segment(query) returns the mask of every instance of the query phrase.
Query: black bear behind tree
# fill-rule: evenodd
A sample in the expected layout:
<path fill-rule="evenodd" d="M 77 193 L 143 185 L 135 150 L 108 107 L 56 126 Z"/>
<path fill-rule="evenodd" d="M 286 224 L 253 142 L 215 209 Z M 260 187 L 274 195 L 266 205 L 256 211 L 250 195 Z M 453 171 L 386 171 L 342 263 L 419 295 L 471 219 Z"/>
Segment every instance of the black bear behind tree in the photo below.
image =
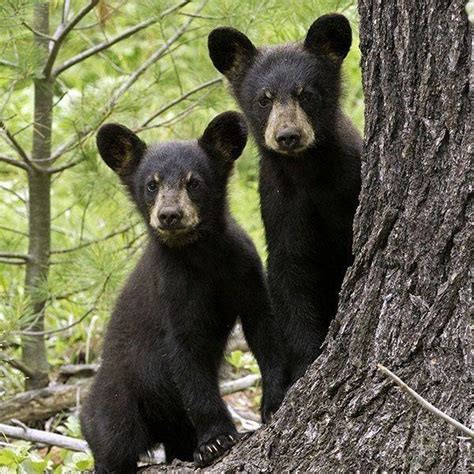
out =
<path fill-rule="evenodd" d="M 341 92 L 341 65 L 351 46 L 351 28 L 346 18 L 335 13 L 319 17 L 311 26 L 303 43 L 258 49 L 240 32 L 231 28 L 219 28 L 210 33 L 209 40 L 210 56 L 216 68 L 226 76 L 255 136 L 260 152 L 260 185 L 261 207 L 268 248 L 268 275 L 273 307 L 287 347 L 289 381 L 293 382 L 303 374 L 308 366 L 320 353 L 330 322 L 336 313 L 339 290 L 345 273 L 352 260 L 352 226 L 360 189 L 360 159 L 361 137 L 341 111 L 339 103 Z"/>
<path fill-rule="evenodd" d="M 97 472 L 135 472 L 138 457 L 159 442 L 164 444 L 167 459 L 195 460 L 199 466 L 208 464 L 235 443 L 239 436 L 219 393 L 218 370 L 228 336 L 239 315 L 248 342 L 261 368 L 263 385 L 262 416 L 267 421 L 280 404 L 284 395 L 282 369 L 262 265 L 252 242 L 229 214 L 226 196 L 227 182 L 235 160 L 239 157 L 246 143 L 247 133 L 241 114 L 228 112 L 215 117 L 198 141 L 166 143 L 147 147 L 134 133 L 121 125 L 107 124 L 100 129 L 97 140 L 101 157 L 121 178 L 148 227 L 150 238 L 145 252 L 121 293 L 107 331 L 102 364 L 81 414 L 83 433 L 93 452 Z"/>

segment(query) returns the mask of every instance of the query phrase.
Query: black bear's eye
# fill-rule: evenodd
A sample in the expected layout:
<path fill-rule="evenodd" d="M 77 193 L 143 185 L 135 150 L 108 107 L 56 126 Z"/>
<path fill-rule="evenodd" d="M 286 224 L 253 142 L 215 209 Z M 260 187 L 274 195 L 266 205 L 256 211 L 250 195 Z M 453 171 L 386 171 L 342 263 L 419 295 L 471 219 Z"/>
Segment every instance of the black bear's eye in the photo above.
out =
<path fill-rule="evenodd" d="M 191 179 L 188 183 L 188 188 L 194 190 L 199 188 L 200 184 L 200 183 L 198 179 Z"/>
<path fill-rule="evenodd" d="M 265 95 L 263 95 L 258 99 L 258 103 L 260 107 L 265 108 L 270 105 L 271 101 L 271 99 Z"/>
<path fill-rule="evenodd" d="M 148 192 L 152 193 L 156 191 L 157 189 L 157 185 L 156 181 L 150 181 L 146 186 Z"/>
<path fill-rule="evenodd" d="M 298 99 L 302 102 L 306 102 L 311 100 L 312 96 L 311 92 L 307 90 L 302 90 L 300 94 L 298 95 Z"/>

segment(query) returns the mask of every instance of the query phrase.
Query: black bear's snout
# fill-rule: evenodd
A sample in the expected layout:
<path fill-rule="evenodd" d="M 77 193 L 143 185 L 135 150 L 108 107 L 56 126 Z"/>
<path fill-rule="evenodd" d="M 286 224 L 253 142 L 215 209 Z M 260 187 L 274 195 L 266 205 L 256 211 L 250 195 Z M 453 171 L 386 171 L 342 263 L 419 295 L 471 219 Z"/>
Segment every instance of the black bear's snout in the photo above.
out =
<path fill-rule="evenodd" d="M 168 229 L 172 229 L 178 226 L 182 218 L 182 212 L 176 207 L 166 207 L 161 209 L 159 213 L 159 219 L 161 227 Z"/>
<path fill-rule="evenodd" d="M 276 135 L 276 140 L 279 146 L 284 149 L 288 150 L 292 150 L 300 146 L 301 133 L 297 128 L 293 127 L 286 127 L 279 130 Z"/>

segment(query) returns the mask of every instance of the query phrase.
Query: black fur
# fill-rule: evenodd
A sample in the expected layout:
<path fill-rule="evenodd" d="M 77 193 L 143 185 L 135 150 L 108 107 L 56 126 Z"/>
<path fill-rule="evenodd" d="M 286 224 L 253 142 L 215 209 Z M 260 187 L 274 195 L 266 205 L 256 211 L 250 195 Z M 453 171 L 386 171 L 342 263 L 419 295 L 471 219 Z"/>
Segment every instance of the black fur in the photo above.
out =
<path fill-rule="evenodd" d="M 102 126 L 96 141 L 104 161 L 118 173 L 149 227 L 150 239 L 143 255 L 118 298 L 106 335 L 101 366 L 81 414 L 81 427 L 94 455 L 96 472 L 136 472 L 138 456 L 160 442 L 164 444 L 167 459 L 195 460 L 199 465 L 206 465 L 232 446 L 239 436 L 219 393 L 218 370 L 229 333 L 240 315 L 245 336 L 262 370 L 264 395 L 262 414 L 266 421 L 280 404 L 284 393 L 277 343 L 273 339 L 272 318 L 262 265 L 252 242 L 229 214 L 226 197 L 226 186 L 233 162 L 241 154 L 246 142 L 246 130 L 241 114 L 227 112 L 215 118 L 198 141 L 165 143 L 148 147 L 125 127 L 113 124 Z M 193 230 L 196 237 L 178 245 L 168 245 L 150 224 L 150 211 L 158 192 L 148 185 L 158 172 L 160 186 L 179 187 L 190 171 L 193 176 L 192 184 L 187 184 L 186 193 L 199 210 L 200 222 Z"/>
<path fill-rule="evenodd" d="M 278 324 L 283 331 L 287 342 L 289 377 L 292 382 L 300 377 L 308 366 L 320 353 L 330 322 L 337 310 L 338 295 L 345 272 L 352 261 L 352 225 L 360 189 L 360 162 L 361 138 L 350 122 L 340 111 L 341 81 L 340 66 L 351 45 L 351 30 L 348 22 L 342 15 L 332 14 L 318 18 L 311 26 L 303 43 L 258 49 L 242 33 L 230 28 L 218 28 L 209 35 L 209 52 L 214 65 L 229 79 L 232 91 L 244 113 L 258 145 L 260 153 L 260 186 L 261 208 L 267 240 L 269 285 Z M 314 141 L 302 151 L 282 153 L 269 147 L 264 135 L 272 107 L 272 101 L 283 105 L 295 100 L 307 117 L 314 132 Z"/>

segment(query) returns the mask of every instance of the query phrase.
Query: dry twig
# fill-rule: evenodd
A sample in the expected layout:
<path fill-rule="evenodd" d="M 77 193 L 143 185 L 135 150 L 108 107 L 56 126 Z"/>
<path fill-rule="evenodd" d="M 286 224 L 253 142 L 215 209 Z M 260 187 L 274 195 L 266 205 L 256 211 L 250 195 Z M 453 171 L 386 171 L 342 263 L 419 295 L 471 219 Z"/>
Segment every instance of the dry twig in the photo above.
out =
<path fill-rule="evenodd" d="M 474 431 L 464 425 L 443 412 L 434 406 L 422 397 L 416 392 L 412 389 L 391 371 L 384 366 L 380 364 L 376 365 L 380 371 L 394 381 L 403 391 L 407 393 L 416 400 L 419 404 L 432 413 L 441 418 L 456 428 L 460 430 L 465 434 L 471 438 L 474 438 Z"/>

